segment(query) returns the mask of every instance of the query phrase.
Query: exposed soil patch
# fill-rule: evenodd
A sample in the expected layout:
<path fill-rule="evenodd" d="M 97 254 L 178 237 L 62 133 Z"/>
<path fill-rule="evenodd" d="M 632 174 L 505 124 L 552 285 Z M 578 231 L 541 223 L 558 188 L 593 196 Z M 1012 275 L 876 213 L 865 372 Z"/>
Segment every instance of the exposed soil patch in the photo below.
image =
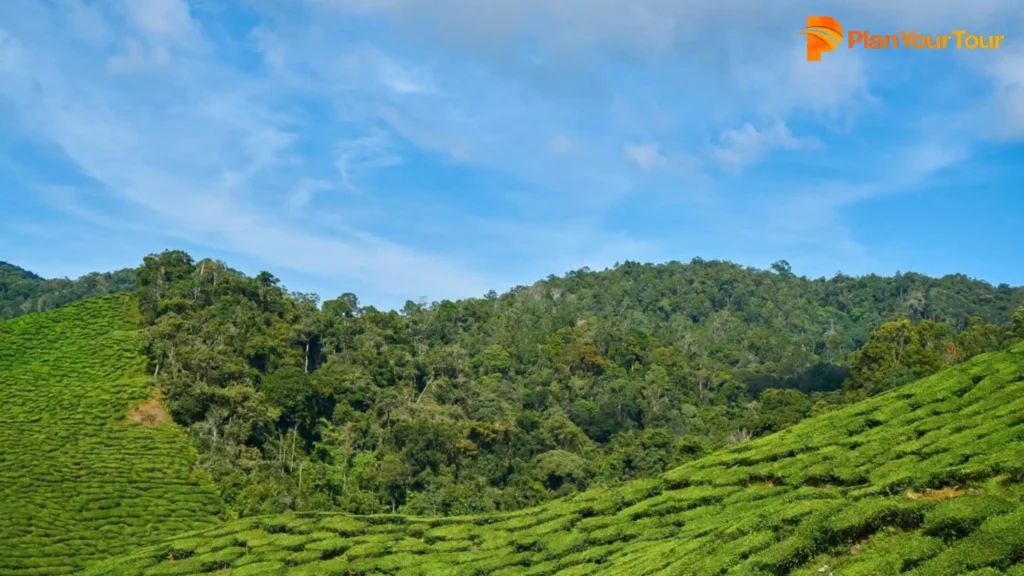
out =
<path fill-rule="evenodd" d="M 140 424 L 149 427 L 157 426 L 164 423 L 171 421 L 171 418 L 162 405 L 159 393 L 154 392 L 150 400 L 137 405 L 132 403 L 127 418 L 127 422 Z"/>
<path fill-rule="evenodd" d="M 950 487 L 936 490 L 929 489 L 921 493 L 909 492 L 907 493 L 907 497 L 911 499 L 933 500 L 933 501 L 949 499 L 961 496 L 967 493 L 967 491 Z"/>

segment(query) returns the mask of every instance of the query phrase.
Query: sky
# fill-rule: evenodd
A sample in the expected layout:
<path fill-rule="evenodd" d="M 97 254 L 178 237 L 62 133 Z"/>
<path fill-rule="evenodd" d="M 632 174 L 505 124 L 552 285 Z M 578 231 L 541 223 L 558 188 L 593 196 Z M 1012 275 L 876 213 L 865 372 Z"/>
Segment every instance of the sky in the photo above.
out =
<path fill-rule="evenodd" d="M 723 259 L 761 268 L 785 259 L 796 273 L 813 277 L 915 271 L 932 275 L 962 273 L 997 284 L 1024 285 L 1024 0 L 819 0 L 487 0 L 111 0 L 4 0 L 0 5 L 0 258 L 51 278 L 139 265 L 144 255 L 173 247 L 220 260 L 250 274 L 269 269 L 290 289 L 331 297 L 354 291 L 363 303 L 391 309 L 411 300 L 477 297 L 585 266 L 597 270 L 625 261 Z M 842 46 L 809 63 L 802 31 L 808 15 L 830 15 L 848 32 L 1004 35 L 998 50 L 869 50 Z"/>

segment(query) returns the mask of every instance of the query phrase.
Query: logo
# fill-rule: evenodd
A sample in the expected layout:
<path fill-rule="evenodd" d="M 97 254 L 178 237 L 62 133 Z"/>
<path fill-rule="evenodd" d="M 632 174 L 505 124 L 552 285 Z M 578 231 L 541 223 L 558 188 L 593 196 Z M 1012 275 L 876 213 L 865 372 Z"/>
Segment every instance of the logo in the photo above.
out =
<path fill-rule="evenodd" d="M 822 52 L 834 51 L 843 41 L 843 28 L 834 18 L 827 16 L 808 16 L 807 21 L 807 27 L 799 33 L 806 35 L 807 47 L 807 61 L 820 61 Z"/>
<path fill-rule="evenodd" d="M 835 51 L 846 41 L 848 49 L 871 49 L 942 50 L 951 49 L 984 50 L 999 49 L 1006 36 L 990 34 L 970 34 L 965 30 L 953 30 L 948 34 L 921 33 L 914 30 L 899 30 L 898 34 L 888 33 L 873 33 L 867 30 L 852 30 L 845 35 L 842 27 L 836 19 L 828 16 L 808 16 L 807 25 L 800 33 L 806 36 L 808 61 L 821 61 L 821 53 Z"/>

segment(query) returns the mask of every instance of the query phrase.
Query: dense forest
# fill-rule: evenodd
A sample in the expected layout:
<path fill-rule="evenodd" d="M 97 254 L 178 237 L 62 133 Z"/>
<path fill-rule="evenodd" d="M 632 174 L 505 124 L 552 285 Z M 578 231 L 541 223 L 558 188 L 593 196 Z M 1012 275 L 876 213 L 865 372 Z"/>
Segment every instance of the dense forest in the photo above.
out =
<path fill-rule="evenodd" d="M 130 291 L 135 287 L 135 271 L 131 269 L 124 269 L 111 273 L 92 273 L 75 280 L 65 279 L 45 279 L 28 271 L 0 260 L 0 320 L 12 318 L 27 313 L 40 312 L 59 307 L 71 302 L 94 296 Z"/>
<path fill-rule="evenodd" d="M 170 251 L 147 257 L 136 273 L 136 291 L 146 328 L 141 343 L 164 401 L 174 420 L 190 429 L 200 452 L 200 465 L 214 477 L 232 513 L 245 516 L 291 510 L 340 510 L 358 513 L 398 512 L 431 516 L 517 509 L 592 486 L 655 475 L 716 448 L 783 429 L 808 416 L 916 379 L 1024 336 L 1024 290 L 953 276 L 935 279 L 915 274 L 811 279 L 794 275 L 784 261 L 764 271 L 716 261 L 646 265 L 628 262 L 599 273 L 585 269 L 485 297 L 420 305 L 409 301 L 401 311 L 379 311 L 348 293 L 321 303 L 315 294 L 289 293 L 270 272 L 248 277 L 214 260 L 194 261 L 186 252 Z"/>
<path fill-rule="evenodd" d="M 411 576 L 442 575 L 537 576 L 1024 576 L 1024 343 L 959 364 L 901 388 L 801 422 L 780 433 L 725 448 L 660 475 L 590 490 L 523 510 L 457 517 L 285 513 L 230 521 L 207 530 L 140 548 L 77 573 L 94 576 L 224 575 Z"/>

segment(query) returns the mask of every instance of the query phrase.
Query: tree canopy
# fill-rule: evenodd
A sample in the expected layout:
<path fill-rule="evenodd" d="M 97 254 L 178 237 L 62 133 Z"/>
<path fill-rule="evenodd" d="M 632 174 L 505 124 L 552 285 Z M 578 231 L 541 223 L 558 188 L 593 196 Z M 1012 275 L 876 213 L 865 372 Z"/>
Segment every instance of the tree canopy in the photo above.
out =
<path fill-rule="evenodd" d="M 45 279 L 33 273 L 8 263 L 0 261 L 0 320 L 7 319 L 33 312 L 40 312 L 59 307 L 80 299 L 112 293 L 126 292 L 133 289 L 135 281 L 135 271 L 131 269 L 124 269 L 111 273 L 92 273 L 75 280 L 65 279 Z"/>
<path fill-rule="evenodd" d="M 348 293 L 321 303 L 316 295 L 289 293 L 270 272 L 248 277 L 215 260 L 195 261 L 183 251 L 149 255 L 136 273 L 136 294 L 147 325 L 141 344 L 173 418 L 193 431 L 202 466 L 214 476 L 228 505 L 240 516 L 296 509 L 443 515 L 519 508 L 595 485 L 654 475 L 715 448 L 786 428 L 811 414 L 828 411 L 846 398 L 872 394 L 994 347 L 1011 335 L 1015 310 L 1024 300 L 1024 291 L 954 276 L 935 279 L 915 274 L 811 279 L 796 276 L 783 261 L 764 271 L 716 261 L 647 265 L 630 262 L 599 272 L 583 269 L 486 297 L 421 305 L 410 302 L 400 311 L 380 311 Z"/>

